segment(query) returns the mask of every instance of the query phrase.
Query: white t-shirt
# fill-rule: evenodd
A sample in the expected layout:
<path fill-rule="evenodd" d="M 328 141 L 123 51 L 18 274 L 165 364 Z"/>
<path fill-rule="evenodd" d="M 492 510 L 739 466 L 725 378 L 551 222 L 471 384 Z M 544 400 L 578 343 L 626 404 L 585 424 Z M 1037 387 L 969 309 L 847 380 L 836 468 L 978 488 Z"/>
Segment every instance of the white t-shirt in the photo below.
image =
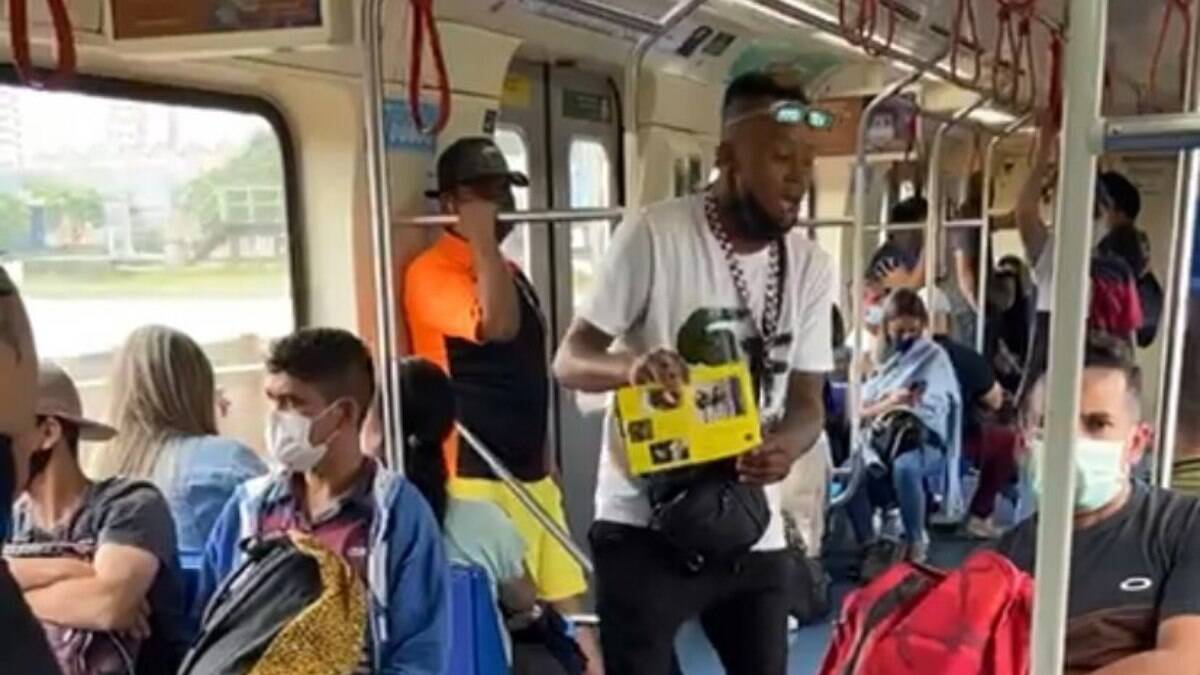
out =
<path fill-rule="evenodd" d="M 603 263 L 595 292 L 578 316 L 620 341 L 636 354 L 660 348 L 676 350 L 687 359 L 697 351 L 730 350 L 729 359 L 746 359 L 744 339 L 758 332 L 753 326 L 760 325 L 769 277 L 769 251 L 739 257 L 751 295 L 751 318 L 742 309 L 722 248 L 709 229 L 703 210 L 703 194 L 652 205 L 618 228 Z M 786 410 L 787 370 L 822 374 L 833 369 L 831 316 L 835 290 L 830 257 L 796 230 L 787 237 L 787 267 L 778 338 L 768 351 L 768 360 L 785 366 L 782 373 L 771 375 L 759 410 L 765 426 L 779 420 Z M 620 437 L 610 402 L 598 475 L 595 518 L 636 526 L 649 525 L 651 512 L 641 481 L 632 478 L 625 469 Z M 785 546 L 778 484 L 765 489 L 772 520 L 754 550 L 776 550 Z"/>
<path fill-rule="evenodd" d="M 1053 257 L 1054 241 L 1052 237 L 1048 237 L 1040 255 L 1034 265 L 1033 271 L 1035 283 L 1037 290 L 1037 312 L 1049 312 L 1052 308 L 1054 291 L 1053 286 Z"/>

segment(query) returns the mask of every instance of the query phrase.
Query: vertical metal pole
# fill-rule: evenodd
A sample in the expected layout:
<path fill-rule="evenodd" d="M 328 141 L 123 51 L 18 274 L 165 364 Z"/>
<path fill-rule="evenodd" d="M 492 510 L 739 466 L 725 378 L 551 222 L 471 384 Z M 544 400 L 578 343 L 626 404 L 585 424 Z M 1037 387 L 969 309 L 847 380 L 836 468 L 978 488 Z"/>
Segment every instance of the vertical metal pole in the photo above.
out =
<path fill-rule="evenodd" d="M 1160 339 L 1164 341 L 1159 360 L 1159 371 L 1162 375 L 1155 417 L 1157 422 L 1156 447 L 1151 456 L 1153 463 L 1153 479 L 1156 485 L 1167 489 L 1171 487 L 1178 429 L 1178 404 L 1181 390 L 1186 332 L 1197 202 L 1197 182 L 1200 178 L 1200 153 L 1194 150 L 1180 151 L 1178 158 L 1170 260 L 1167 275 L 1167 291 L 1165 300 L 1166 324 Z M 1197 111 L 1197 59 L 1200 54 L 1200 40 L 1193 39 L 1185 68 L 1185 89 L 1182 111 L 1193 112 Z M 1192 14 L 1191 34 L 1195 36 L 1200 28 L 1200 11 Z"/>
<path fill-rule="evenodd" d="M 625 70 L 624 113 L 623 151 L 625 159 L 625 187 L 626 211 L 630 214 L 635 213 L 641 207 L 641 180 L 638 170 L 640 163 L 638 158 L 639 148 L 638 144 L 640 100 L 640 76 L 647 54 L 654 45 L 708 0 L 679 0 L 660 19 L 657 30 L 642 37 L 633 48 Z"/>
<path fill-rule="evenodd" d="M 1062 672 L 1073 531 L 1075 479 L 1073 443 L 1077 426 L 1082 369 L 1081 356 L 1085 335 L 1092 228 L 1061 226 L 1054 233 L 1054 291 L 1049 344 L 1049 369 L 1045 400 L 1055 402 L 1046 408 L 1046 452 L 1041 464 L 1047 484 L 1055 487 L 1040 494 L 1035 577 L 1036 590 L 1032 634 L 1032 675 L 1057 675 Z M 1070 0 L 1071 35 L 1066 54 L 1066 112 L 1063 127 L 1063 160 L 1060 172 L 1058 211 L 1055 222 L 1061 224 L 1086 223 L 1093 208 L 1096 160 L 1091 142 L 1097 134 L 1104 63 L 1108 0 Z"/>
<path fill-rule="evenodd" d="M 392 272 L 393 248 L 390 214 L 391 205 L 384 131 L 383 34 L 383 11 L 386 0 L 364 0 L 362 9 L 363 99 L 366 140 L 365 149 L 373 242 L 376 295 L 376 318 L 377 358 L 380 376 L 380 411 L 384 454 L 393 470 L 402 471 L 403 454 L 401 450 L 403 437 L 395 335 L 396 291 Z"/>
<path fill-rule="evenodd" d="M 862 374 L 860 370 L 864 326 L 863 311 L 863 294 L 865 289 L 863 251 L 867 217 L 867 185 L 869 170 L 866 154 L 867 134 L 870 117 L 879 106 L 922 77 L 924 70 L 917 70 L 896 81 L 873 98 L 863 110 L 857 131 L 856 161 L 854 167 L 854 223 L 853 228 L 851 315 L 855 317 L 852 354 L 848 386 L 848 403 L 850 412 L 851 448 L 856 448 L 861 420 L 860 382 Z"/>
<path fill-rule="evenodd" d="M 957 111 L 950 120 L 940 124 L 935 134 L 930 154 L 926 190 L 928 207 L 923 249 L 925 266 L 925 290 L 928 303 L 932 306 L 937 290 L 938 265 L 942 250 L 941 241 L 941 226 L 943 219 L 942 175 L 941 168 L 942 152 L 945 136 L 949 130 L 981 106 L 988 102 L 991 98 L 980 98 L 973 103 Z M 931 319 L 934 319 L 932 307 L 928 307 Z"/>
<path fill-rule="evenodd" d="M 992 271 L 989 264 L 989 259 L 991 248 L 991 221 L 989 206 L 993 194 L 992 185 L 994 177 L 994 165 L 995 153 L 999 143 L 1014 133 L 1031 119 L 1031 115 L 1024 115 L 1004 129 L 1002 133 L 990 139 L 984 157 L 983 183 L 981 193 L 981 215 L 980 244 L 977 268 L 977 304 L 976 349 L 978 353 L 983 354 L 986 347 L 987 295 Z"/>

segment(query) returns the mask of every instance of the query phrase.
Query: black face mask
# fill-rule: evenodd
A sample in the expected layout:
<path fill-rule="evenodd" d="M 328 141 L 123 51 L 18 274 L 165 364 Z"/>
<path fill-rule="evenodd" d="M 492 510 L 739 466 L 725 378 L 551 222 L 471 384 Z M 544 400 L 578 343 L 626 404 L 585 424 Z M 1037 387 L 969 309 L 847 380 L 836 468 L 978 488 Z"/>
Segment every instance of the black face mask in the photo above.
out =
<path fill-rule="evenodd" d="M 512 189 L 508 188 L 497 202 L 499 213 L 514 213 L 517 209 L 516 201 Z M 498 242 L 503 242 L 511 233 L 515 227 L 515 223 L 496 222 L 496 234 Z"/>
<path fill-rule="evenodd" d="M 737 232 L 741 237 L 754 241 L 773 241 L 784 235 L 789 228 L 783 225 L 763 207 L 757 198 L 751 192 L 743 192 L 738 189 L 735 182 L 735 189 L 725 200 L 724 208 L 727 214 L 732 216 Z"/>

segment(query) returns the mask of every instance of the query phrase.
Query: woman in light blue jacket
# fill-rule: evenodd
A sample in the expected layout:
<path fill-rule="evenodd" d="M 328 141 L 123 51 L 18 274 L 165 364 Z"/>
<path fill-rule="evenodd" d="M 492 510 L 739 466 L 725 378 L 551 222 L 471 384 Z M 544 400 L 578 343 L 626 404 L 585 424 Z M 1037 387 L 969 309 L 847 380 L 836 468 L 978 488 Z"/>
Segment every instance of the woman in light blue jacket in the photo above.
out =
<path fill-rule="evenodd" d="M 255 453 L 238 442 L 217 436 L 214 368 L 198 344 L 187 335 L 164 326 L 146 326 L 131 333 L 117 358 L 113 373 L 110 421 L 118 430 L 118 435 L 110 444 L 92 453 L 87 465 L 91 475 L 96 478 L 118 475 L 150 479 L 165 495 L 174 516 L 181 555 L 197 555 L 203 551 L 207 538 L 223 508 L 238 485 L 267 471 L 265 466 Z"/>

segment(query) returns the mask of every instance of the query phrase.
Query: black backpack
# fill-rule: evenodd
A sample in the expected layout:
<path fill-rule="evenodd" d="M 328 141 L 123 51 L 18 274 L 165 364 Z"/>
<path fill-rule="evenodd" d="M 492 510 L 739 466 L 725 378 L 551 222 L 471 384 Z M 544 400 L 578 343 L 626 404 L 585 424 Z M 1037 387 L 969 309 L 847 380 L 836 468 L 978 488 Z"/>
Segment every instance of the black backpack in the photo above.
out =
<path fill-rule="evenodd" d="M 243 675 L 252 669 L 281 630 L 321 595 L 323 589 L 317 561 L 299 550 L 286 535 L 246 540 L 242 545 L 246 556 L 242 565 L 218 587 L 202 616 L 200 633 L 179 670 L 179 675 Z"/>

